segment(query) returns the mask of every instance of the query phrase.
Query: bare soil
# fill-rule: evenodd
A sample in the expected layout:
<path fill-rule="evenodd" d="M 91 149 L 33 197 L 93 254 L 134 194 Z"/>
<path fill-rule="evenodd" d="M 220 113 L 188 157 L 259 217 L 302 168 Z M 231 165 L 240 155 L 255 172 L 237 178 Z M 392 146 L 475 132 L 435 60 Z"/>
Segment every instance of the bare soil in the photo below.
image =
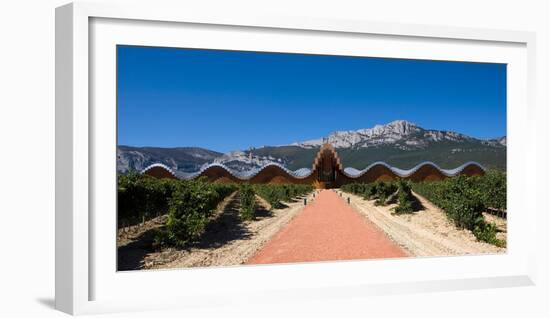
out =
<path fill-rule="evenodd" d="M 117 239 L 117 270 L 127 270 L 140 269 L 143 265 L 143 261 L 144 257 L 153 251 L 153 243 L 156 229 L 163 227 L 167 219 L 167 215 L 163 215 L 147 221 L 143 224 L 136 225 L 118 230 Z"/>
<path fill-rule="evenodd" d="M 156 228 L 164 226 L 164 220 L 160 218 L 149 221 L 142 231 L 132 236 L 119 235 L 119 269 L 160 269 L 189 267 L 228 266 L 242 264 L 298 213 L 303 209 L 303 198 L 285 204 L 283 209 L 271 209 L 268 203 L 260 197 L 256 196 L 257 204 L 256 219 L 249 221 L 242 220 L 239 215 L 239 194 L 235 193 L 222 202 L 218 208 L 214 219 L 208 226 L 200 241 L 184 249 L 167 248 L 159 251 L 152 248 L 152 236 L 147 234 Z"/>
<path fill-rule="evenodd" d="M 386 206 L 375 206 L 374 200 L 370 201 L 355 195 L 343 193 L 343 197 L 350 197 L 352 206 L 361 214 L 380 228 L 412 256 L 436 256 L 496 253 L 503 253 L 507 250 L 484 242 L 478 241 L 471 231 L 459 229 L 449 220 L 443 211 L 418 194 L 414 194 L 421 202 L 423 209 L 411 214 L 395 214 L 392 209 L 397 205 L 393 204 Z M 486 213 L 489 222 L 498 222 L 497 227 L 505 230 L 496 236 L 501 239 L 505 239 L 506 220 L 497 218 L 493 220 L 490 215 Z"/>

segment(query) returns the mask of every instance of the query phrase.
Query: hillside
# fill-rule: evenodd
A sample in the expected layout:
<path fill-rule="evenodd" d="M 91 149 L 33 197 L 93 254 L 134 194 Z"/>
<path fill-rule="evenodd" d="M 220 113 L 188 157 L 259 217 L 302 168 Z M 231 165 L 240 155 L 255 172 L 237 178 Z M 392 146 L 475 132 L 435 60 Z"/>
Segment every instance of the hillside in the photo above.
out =
<path fill-rule="evenodd" d="M 506 136 L 488 140 L 478 139 L 456 132 L 425 129 L 407 121 L 398 120 L 387 124 L 354 131 L 337 131 L 317 139 L 280 146 L 267 146 L 223 153 L 195 147 L 167 148 L 118 146 L 117 170 L 122 173 L 132 169 L 140 170 L 153 163 L 163 163 L 175 170 L 186 172 L 196 171 L 210 163 L 221 163 L 235 170 L 246 170 L 260 167 L 269 163 L 279 163 L 293 170 L 305 167 L 311 167 L 314 157 L 323 143 L 328 142 L 336 148 L 344 166 L 362 169 L 376 161 L 383 161 L 391 165 L 404 169 L 408 169 L 423 161 L 432 161 L 444 168 L 454 168 L 468 161 L 476 161 L 488 168 L 506 169 Z"/>

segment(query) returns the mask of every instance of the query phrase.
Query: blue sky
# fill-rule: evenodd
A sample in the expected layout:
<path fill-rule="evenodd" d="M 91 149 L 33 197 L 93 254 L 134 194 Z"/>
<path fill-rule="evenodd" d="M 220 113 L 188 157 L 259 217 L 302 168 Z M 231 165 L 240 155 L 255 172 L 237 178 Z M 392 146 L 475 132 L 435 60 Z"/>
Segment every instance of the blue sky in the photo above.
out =
<path fill-rule="evenodd" d="M 471 63 L 273 53 L 125 46 L 117 46 L 118 60 L 118 145 L 167 147 L 196 146 L 223 152 L 265 145 L 279 145 L 327 136 L 331 131 L 367 128 L 399 119 L 409 120 L 424 128 L 455 131 L 479 138 L 491 138 L 506 135 L 506 64 Z"/>

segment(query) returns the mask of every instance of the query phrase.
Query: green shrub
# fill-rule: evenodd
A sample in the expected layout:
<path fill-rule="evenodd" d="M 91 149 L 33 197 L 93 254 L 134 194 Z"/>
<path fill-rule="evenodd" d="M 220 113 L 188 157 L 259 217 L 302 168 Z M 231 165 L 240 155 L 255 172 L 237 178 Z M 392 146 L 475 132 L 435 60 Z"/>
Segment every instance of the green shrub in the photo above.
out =
<path fill-rule="evenodd" d="M 277 209 L 275 208 L 279 208 L 283 205 L 279 202 L 283 199 L 283 196 L 280 190 L 280 188 L 274 186 L 260 185 L 255 185 L 254 188 L 255 192 L 261 197 L 265 199 L 271 206 L 272 208 Z"/>
<path fill-rule="evenodd" d="M 474 184 L 477 181 L 473 178 L 462 175 L 437 182 L 427 182 L 415 185 L 415 191 L 426 197 L 435 204 L 444 210 L 449 218 L 454 222 L 457 227 L 473 230 L 479 219 L 483 217 L 482 212 L 487 208 L 483 203 L 482 194 Z"/>
<path fill-rule="evenodd" d="M 397 191 L 397 185 L 393 182 L 375 182 L 373 190 L 370 190 L 370 193 L 375 192 L 374 196 L 370 197 L 376 199 L 375 204 L 378 205 L 385 205 L 391 202 L 387 202 L 388 198 Z"/>
<path fill-rule="evenodd" d="M 169 212 L 165 232 L 157 234 L 156 243 L 163 245 L 172 245 L 178 247 L 183 247 L 192 242 L 197 240 L 204 232 L 218 203 L 231 193 L 236 189 L 235 185 L 214 184 L 200 180 L 194 180 L 192 181 L 180 181 L 172 195 L 169 202 Z"/>
<path fill-rule="evenodd" d="M 486 223 L 482 213 L 489 208 L 506 210 L 506 174 L 496 170 L 488 170 L 484 176 L 476 177 L 469 177 L 462 175 L 440 181 L 412 183 L 401 180 L 397 182 L 353 183 L 347 184 L 341 187 L 343 191 L 359 195 L 366 199 L 376 199 L 375 204 L 380 205 L 388 203 L 388 199 L 397 190 L 397 205 L 394 210 L 397 213 L 409 213 L 420 209 L 420 204 L 411 191 L 411 187 L 416 192 L 425 197 L 444 211 L 449 219 L 458 227 L 471 230 L 478 240 L 501 246 L 505 245 L 504 241 L 496 239 L 496 226 Z"/>
<path fill-rule="evenodd" d="M 354 194 L 361 196 L 365 199 L 369 200 L 370 199 L 376 195 L 376 188 L 374 183 L 348 183 L 350 184 L 343 185 L 341 188 L 342 191 Z"/>
<path fill-rule="evenodd" d="M 253 190 L 270 204 L 272 208 L 276 209 L 283 207 L 282 202 L 289 202 L 293 199 L 300 196 L 304 195 L 312 191 L 313 187 L 311 185 L 291 184 L 257 184 L 253 186 Z"/>
<path fill-rule="evenodd" d="M 386 182 L 378 181 L 373 183 L 353 183 L 347 184 L 341 187 L 341 190 L 361 196 L 365 199 L 368 200 L 376 199 L 375 204 L 378 205 L 386 205 L 391 195 L 397 191 L 397 184 L 394 182 Z"/>
<path fill-rule="evenodd" d="M 404 180 L 400 180 L 397 182 L 398 190 L 397 201 L 398 205 L 394 209 L 395 212 L 399 214 L 404 213 L 411 213 L 419 210 L 421 207 L 420 203 L 416 197 L 412 194 L 410 182 Z"/>
<path fill-rule="evenodd" d="M 478 240 L 501 246 L 505 244 L 504 242 L 496 239 L 496 227 L 491 224 L 487 224 L 482 213 L 494 205 L 501 207 L 505 207 L 506 197 L 506 188 L 505 175 L 501 173 L 496 172 L 480 177 L 469 177 L 462 175 L 450 178 L 437 182 L 424 182 L 412 184 L 414 191 L 425 197 L 433 203 L 441 208 L 457 227 L 471 230 Z M 490 188 L 495 185 L 499 185 L 494 188 Z M 493 195 L 493 199 L 488 197 Z"/>
<path fill-rule="evenodd" d="M 240 193 L 240 214 L 243 219 L 247 220 L 251 220 L 255 218 L 256 203 L 255 200 L 255 193 L 253 187 L 249 184 L 241 184 L 239 191 Z"/>
<path fill-rule="evenodd" d="M 485 175 L 479 178 L 478 187 L 482 191 L 483 197 L 484 202 L 487 207 L 492 208 L 503 211 L 506 210 L 506 204 L 507 184 L 506 173 L 494 169 L 492 170 L 488 170 Z"/>
<path fill-rule="evenodd" d="M 502 240 L 496 238 L 497 229 L 495 223 L 488 223 L 484 221 L 476 225 L 473 231 L 474 234 L 478 240 L 486 242 L 495 245 L 499 247 L 506 247 L 506 241 Z"/>
<path fill-rule="evenodd" d="M 154 242 L 159 245 L 168 245 L 182 246 L 197 239 L 204 231 L 210 221 L 210 217 L 220 201 L 236 190 L 236 184 L 219 184 L 207 182 L 202 179 L 189 181 L 169 179 L 159 179 L 134 172 L 118 176 L 118 220 L 119 226 L 138 222 L 159 215 L 168 213 L 166 228 L 158 232 Z"/>
<path fill-rule="evenodd" d="M 146 175 L 142 175 L 136 172 L 132 172 L 126 175 L 119 175 L 117 182 L 117 192 L 118 220 L 119 226 L 133 224 L 168 212 L 168 202 L 175 188 L 178 181 L 170 179 L 157 179 Z"/>
<path fill-rule="evenodd" d="M 214 208 L 213 203 L 219 199 L 218 195 L 212 188 L 208 188 L 206 184 L 194 183 L 189 182 L 187 185 L 180 185 L 173 195 L 170 201 L 170 207 L 166 227 L 168 235 L 167 237 L 171 244 L 182 247 L 187 243 L 197 239 L 204 231 L 208 222 L 212 209 Z"/>

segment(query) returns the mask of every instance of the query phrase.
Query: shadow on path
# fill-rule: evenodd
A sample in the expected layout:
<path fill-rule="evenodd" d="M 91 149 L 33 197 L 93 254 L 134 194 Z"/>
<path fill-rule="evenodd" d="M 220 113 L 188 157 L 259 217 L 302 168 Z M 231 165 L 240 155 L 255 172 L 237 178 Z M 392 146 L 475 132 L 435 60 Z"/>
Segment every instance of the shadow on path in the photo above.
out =
<path fill-rule="evenodd" d="M 197 243 L 191 245 L 191 247 L 202 248 L 218 248 L 234 240 L 250 238 L 251 234 L 245 226 L 239 214 L 240 202 L 240 196 L 238 193 L 229 203 L 221 214 L 207 226 L 205 232 Z"/>
<path fill-rule="evenodd" d="M 139 269 L 143 266 L 143 261 L 146 255 L 154 251 L 153 247 L 152 247 L 154 239 L 156 229 L 151 229 L 144 232 L 139 236 L 132 242 L 126 245 L 119 247 L 117 251 L 117 269 L 122 271 L 127 270 L 132 270 Z"/>

